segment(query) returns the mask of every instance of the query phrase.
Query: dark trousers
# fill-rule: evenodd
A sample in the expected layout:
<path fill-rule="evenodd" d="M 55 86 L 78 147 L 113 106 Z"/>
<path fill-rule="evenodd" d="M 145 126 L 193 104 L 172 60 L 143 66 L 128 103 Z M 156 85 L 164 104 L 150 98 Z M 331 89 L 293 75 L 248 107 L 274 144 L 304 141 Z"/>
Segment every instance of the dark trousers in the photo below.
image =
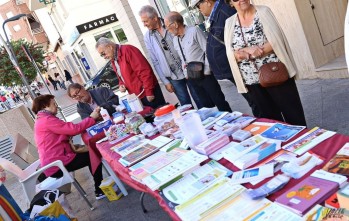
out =
<path fill-rule="evenodd" d="M 166 105 L 166 102 L 162 93 L 161 88 L 159 84 L 157 84 L 154 89 L 153 91 L 155 99 L 154 100 L 150 102 L 147 100 L 146 96 L 141 99 L 142 104 L 145 106 L 149 106 L 155 109 L 162 106 Z"/>
<path fill-rule="evenodd" d="M 76 156 L 69 164 L 65 165 L 66 169 L 70 172 L 80 169 L 84 167 L 88 166 L 90 172 L 93 177 L 94 181 L 95 191 L 100 191 L 99 187 L 103 178 L 102 173 L 102 164 L 99 165 L 94 174 L 92 174 L 90 160 L 89 153 L 87 152 L 85 153 L 77 153 Z M 52 177 L 58 178 L 63 176 L 63 174 L 61 170 L 60 170 L 51 176 Z"/>
<path fill-rule="evenodd" d="M 260 112 L 262 118 L 268 118 L 284 122 L 295 125 L 301 125 L 306 126 L 306 122 L 303 109 L 297 88 L 297 87 L 293 78 L 291 78 L 283 84 L 278 86 L 265 88 L 260 86 L 260 84 L 251 85 L 247 85 L 248 93 L 253 102 L 257 107 Z"/>
<path fill-rule="evenodd" d="M 250 98 L 250 94 L 248 93 L 242 93 L 241 95 L 243 96 L 248 103 L 251 108 L 252 112 L 255 117 L 259 118 L 263 117 L 261 116 L 261 112 L 258 109 L 257 105 L 254 102 L 253 104 L 253 100 L 254 99 Z M 230 80 L 235 86 L 236 84 L 233 78 L 228 78 L 228 80 Z"/>
<path fill-rule="evenodd" d="M 199 109 L 203 107 L 212 107 L 217 106 L 218 110 L 221 111 L 225 111 L 232 112 L 228 102 L 225 100 L 225 96 L 222 91 L 220 86 L 213 74 L 209 75 L 205 75 L 204 79 L 200 80 L 194 80 L 190 79 L 189 81 L 192 85 L 196 93 L 199 98 L 202 107 L 197 106 Z"/>

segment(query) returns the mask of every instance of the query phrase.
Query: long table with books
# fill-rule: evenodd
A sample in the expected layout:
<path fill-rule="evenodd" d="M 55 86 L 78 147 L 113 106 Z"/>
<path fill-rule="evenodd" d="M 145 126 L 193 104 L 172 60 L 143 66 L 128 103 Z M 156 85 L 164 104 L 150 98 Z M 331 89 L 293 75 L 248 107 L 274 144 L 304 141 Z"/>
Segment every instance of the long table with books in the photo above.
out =
<path fill-rule="evenodd" d="M 131 177 L 129 168 L 121 163 L 120 159 L 120 155 L 110 148 L 116 145 L 108 142 L 96 143 L 96 147 L 99 151 L 101 155 L 108 163 L 121 180 L 131 187 L 139 191 L 147 193 L 153 196 L 158 201 L 160 206 L 168 213 L 173 220 L 181 220 L 179 216 L 173 211 L 173 206 L 171 209 L 171 203 L 166 202 L 158 190 L 153 190 L 140 182 Z M 283 188 L 276 192 L 267 196 L 267 199 L 273 201 L 280 196 L 307 178 L 316 170 L 323 168 L 326 163 L 341 149 L 345 143 L 349 142 L 349 136 L 338 134 L 331 134 L 331 136 L 318 144 L 309 151 L 324 161 L 313 168 L 298 179 L 291 179 Z M 307 136 L 313 130 L 304 129 L 295 136 L 283 143 L 283 146 L 289 144 L 303 136 Z M 217 161 L 219 163 L 230 170 L 234 171 L 239 171 L 240 169 L 224 158 Z M 270 177 L 254 185 L 247 183 L 243 184 L 244 187 L 256 189 L 269 181 L 272 178 Z M 265 119 L 257 119 L 256 122 L 276 123 L 276 121 Z M 211 163 L 210 159 L 200 159 L 201 165 Z M 227 185 L 224 180 L 219 185 L 223 186 Z M 269 204 L 262 200 L 259 204 Z M 153 139 L 159 135 L 155 135 L 149 139 Z M 234 191 L 240 192 L 240 190 L 235 189 Z M 279 172 L 275 174 L 281 173 Z"/>

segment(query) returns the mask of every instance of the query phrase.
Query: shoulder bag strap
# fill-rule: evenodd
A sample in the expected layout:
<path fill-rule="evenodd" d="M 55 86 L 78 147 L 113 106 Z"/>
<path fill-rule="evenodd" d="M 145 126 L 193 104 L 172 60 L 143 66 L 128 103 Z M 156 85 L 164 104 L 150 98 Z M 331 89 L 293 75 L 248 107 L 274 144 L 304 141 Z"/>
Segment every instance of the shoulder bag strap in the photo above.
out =
<path fill-rule="evenodd" d="M 180 50 L 184 60 L 185 64 L 187 64 L 187 62 L 184 54 L 183 51 L 182 47 L 180 43 L 179 37 L 177 37 L 178 42 Z"/>
<path fill-rule="evenodd" d="M 243 33 L 242 28 L 240 20 L 238 13 L 237 16 L 238 20 L 241 33 L 242 37 L 243 40 L 247 48 L 248 45 L 246 41 L 244 35 L 244 31 Z M 258 69 L 256 63 L 254 61 L 248 60 L 251 62 L 252 62 L 257 71 L 258 71 Z"/>

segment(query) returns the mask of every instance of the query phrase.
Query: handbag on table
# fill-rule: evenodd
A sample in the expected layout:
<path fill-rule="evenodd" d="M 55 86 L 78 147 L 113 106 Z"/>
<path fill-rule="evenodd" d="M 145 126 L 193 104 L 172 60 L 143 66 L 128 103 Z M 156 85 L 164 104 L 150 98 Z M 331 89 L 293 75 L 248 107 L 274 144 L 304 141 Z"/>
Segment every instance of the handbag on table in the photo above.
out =
<path fill-rule="evenodd" d="M 289 79 L 289 75 L 286 67 L 281 61 L 277 62 L 273 62 L 267 63 L 262 65 L 259 70 L 258 69 L 256 64 L 253 60 L 252 62 L 255 67 L 259 72 L 259 82 L 262 87 L 271 87 L 280 85 L 284 83 Z M 247 43 L 244 37 L 244 33 L 243 33 L 239 16 L 237 16 L 240 25 L 240 29 L 244 43 L 247 47 Z"/>
<path fill-rule="evenodd" d="M 186 66 L 188 78 L 194 80 L 201 80 L 205 77 L 204 72 L 204 62 L 194 61 L 187 63 L 186 59 L 184 54 L 180 43 L 179 38 L 176 39 L 178 39 L 178 43 L 185 63 L 186 63 L 187 66 Z M 205 58 L 205 52 L 204 54 L 204 60 Z"/>

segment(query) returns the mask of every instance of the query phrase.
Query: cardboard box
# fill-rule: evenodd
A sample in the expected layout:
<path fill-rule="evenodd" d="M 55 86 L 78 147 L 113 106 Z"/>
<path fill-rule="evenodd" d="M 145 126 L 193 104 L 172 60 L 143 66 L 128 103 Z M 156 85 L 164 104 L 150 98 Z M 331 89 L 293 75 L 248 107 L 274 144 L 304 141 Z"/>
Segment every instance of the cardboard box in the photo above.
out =
<path fill-rule="evenodd" d="M 85 130 L 90 134 L 88 135 L 93 136 L 99 133 L 103 132 L 103 129 L 108 130 L 108 128 L 112 125 L 112 121 L 110 120 L 106 120 L 108 121 L 103 121 L 88 128 Z"/>
<path fill-rule="evenodd" d="M 109 201 L 114 201 L 120 199 L 123 194 L 122 193 L 110 175 L 109 177 L 108 177 L 104 179 L 103 180 L 100 186 L 99 186 L 104 193 L 106 197 L 107 197 Z"/>

